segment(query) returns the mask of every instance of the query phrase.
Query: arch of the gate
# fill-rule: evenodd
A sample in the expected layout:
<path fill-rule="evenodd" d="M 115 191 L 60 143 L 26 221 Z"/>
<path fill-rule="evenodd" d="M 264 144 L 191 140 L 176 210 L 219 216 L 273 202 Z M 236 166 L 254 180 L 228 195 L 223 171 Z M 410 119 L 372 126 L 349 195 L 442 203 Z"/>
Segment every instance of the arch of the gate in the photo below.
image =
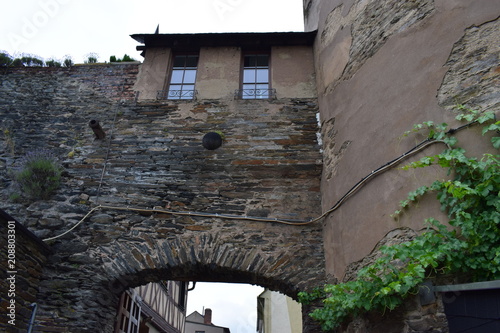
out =
<path fill-rule="evenodd" d="M 251 222 L 242 220 L 206 219 L 178 218 L 174 221 L 151 218 L 134 226 L 127 234 L 112 242 L 89 249 L 89 254 L 101 262 L 108 280 L 116 280 L 126 285 L 135 285 L 147 282 L 156 277 L 159 270 L 167 279 L 180 280 L 242 282 L 261 285 L 294 296 L 298 291 L 308 289 L 322 282 L 324 265 L 321 237 L 321 229 L 317 226 L 292 226 L 261 222 Z M 169 234 L 172 229 L 177 231 L 183 227 L 183 232 Z M 154 270 L 153 277 L 148 276 Z"/>
<path fill-rule="evenodd" d="M 294 226 L 265 222 L 166 216 L 159 214 L 143 216 L 130 212 L 125 213 L 107 210 L 90 217 L 90 223 L 81 226 L 81 230 L 54 241 L 53 247 L 56 253 L 51 259 L 42 279 L 39 297 L 40 312 L 38 318 L 39 330 L 63 328 L 73 332 L 112 332 L 118 299 L 121 293 L 128 288 L 162 280 L 201 281 L 244 283 L 259 285 L 295 297 L 298 291 L 310 289 L 324 282 L 324 267 L 320 225 Z M 110 224 L 114 227 L 115 233 L 111 232 Z M 108 224 L 106 230 L 101 228 Z"/>

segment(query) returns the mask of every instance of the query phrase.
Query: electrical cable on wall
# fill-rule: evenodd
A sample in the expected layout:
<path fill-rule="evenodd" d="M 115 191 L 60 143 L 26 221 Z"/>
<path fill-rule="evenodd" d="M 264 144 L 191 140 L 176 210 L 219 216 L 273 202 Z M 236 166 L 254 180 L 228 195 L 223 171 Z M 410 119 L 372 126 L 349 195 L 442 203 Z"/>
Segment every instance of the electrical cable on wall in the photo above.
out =
<path fill-rule="evenodd" d="M 337 209 L 351 196 L 372 178 L 381 173 L 391 168 L 399 163 L 403 160 L 419 152 L 433 144 L 442 143 L 450 147 L 445 141 L 428 138 L 405 153 L 371 172 L 359 181 L 349 190 L 329 209 L 319 216 L 315 218 L 306 221 L 302 220 L 296 220 L 258 217 L 244 216 L 225 214 L 200 212 L 178 211 L 173 211 L 153 208 L 147 209 L 115 206 L 99 205 L 91 209 L 81 220 L 68 230 L 63 233 L 53 237 L 43 239 L 43 241 L 50 241 L 61 237 L 67 234 L 73 230 L 95 211 L 100 209 L 104 209 L 137 212 L 160 213 L 178 216 L 204 217 L 209 218 L 232 219 L 251 221 L 274 223 L 298 226 L 308 225 L 319 221 L 326 217 Z M 463 129 L 467 128 L 476 123 L 475 121 L 450 130 L 444 134 L 453 134 Z M 105 168 L 107 161 L 106 159 L 104 167 Z"/>
<path fill-rule="evenodd" d="M 103 167 L 98 187 L 96 197 L 96 203 L 98 203 L 100 195 L 100 191 L 102 186 L 103 180 L 105 173 L 111 147 L 111 141 L 113 137 L 113 134 L 117 117 L 118 113 L 118 107 L 116 107 L 114 115 L 111 129 L 108 141 L 107 149 Z M 122 98 L 125 87 L 125 82 L 123 82 L 121 87 L 120 94 L 120 98 Z M 124 68 L 122 66 L 121 71 L 121 76 L 123 77 Z"/>

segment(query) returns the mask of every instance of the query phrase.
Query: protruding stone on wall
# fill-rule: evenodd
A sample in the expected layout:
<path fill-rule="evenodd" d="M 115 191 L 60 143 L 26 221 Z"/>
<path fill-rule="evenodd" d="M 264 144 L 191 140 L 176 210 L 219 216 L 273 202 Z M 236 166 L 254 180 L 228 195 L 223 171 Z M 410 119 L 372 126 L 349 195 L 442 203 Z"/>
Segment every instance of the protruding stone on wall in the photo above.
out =
<path fill-rule="evenodd" d="M 325 179 L 329 180 L 333 178 L 337 171 L 338 162 L 342 157 L 351 142 L 348 140 L 344 142 L 338 147 L 336 140 L 336 136 L 337 130 L 335 127 L 335 118 L 332 118 L 324 122 L 322 126 L 322 136 L 324 143 L 323 147 L 324 153 L 324 168 L 323 172 Z"/>
<path fill-rule="evenodd" d="M 500 103 L 500 19 L 498 19 L 478 26 L 474 26 L 467 29 L 464 35 L 454 46 L 446 65 L 449 69 L 438 92 L 438 100 L 440 105 L 447 109 L 453 109 L 458 103 L 482 111 L 499 109 Z"/>

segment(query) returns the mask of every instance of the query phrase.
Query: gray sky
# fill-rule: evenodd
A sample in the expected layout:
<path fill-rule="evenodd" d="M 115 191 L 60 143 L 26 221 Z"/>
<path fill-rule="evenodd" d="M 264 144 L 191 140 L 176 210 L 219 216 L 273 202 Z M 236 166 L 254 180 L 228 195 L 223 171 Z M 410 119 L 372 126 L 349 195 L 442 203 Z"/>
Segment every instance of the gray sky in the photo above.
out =
<path fill-rule="evenodd" d="M 198 282 L 194 290 L 188 293 L 188 300 L 187 313 L 188 315 L 195 311 L 203 315 L 203 311 L 206 307 L 212 309 L 212 323 L 215 325 L 230 328 L 231 333 L 256 333 L 257 310 L 257 296 L 263 292 L 264 288 L 247 284 L 213 283 L 202 283 Z"/>
<path fill-rule="evenodd" d="M 286 31 L 303 31 L 302 0 L 139 0 L 130 1 L 106 0 L 21 0 L 11 2 L 0 11 L 0 49 L 12 55 L 27 53 L 37 55 L 45 59 L 61 59 L 66 55 L 72 55 L 74 62 L 82 62 L 89 53 L 96 53 L 101 61 L 109 61 L 109 56 L 114 55 L 121 58 L 125 53 L 137 59 L 142 60 L 135 48 L 138 43 L 128 36 L 137 33 L 153 33 L 159 23 L 161 33 L 232 32 L 263 32 Z"/>
<path fill-rule="evenodd" d="M 121 58 L 125 53 L 142 62 L 142 58 L 136 50 L 137 42 L 128 36 L 138 33 L 153 33 L 159 23 L 161 33 L 234 32 L 258 32 L 303 31 L 304 27 L 303 23 L 302 0 L 136 0 L 132 1 L 104 0 L 20 0 L 11 2 L 0 11 L 0 51 L 6 51 L 14 57 L 24 53 L 40 56 L 45 60 L 52 59 L 60 60 L 69 54 L 75 63 L 82 63 L 89 53 L 97 53 L 99 61 L 109 61 L 109 56 L 114 55 Z M 232 333 L 255 333 L 256 313 L 256 297 L 264 290 L 259 286 L 212 283 L 198 283 L 195 290 L 188 295 L 188 314 L 196 310 L 202 314 L 203 308 L 211 308 L 213 312 L 213 323 L 220 326 L 229 327 Z"/>

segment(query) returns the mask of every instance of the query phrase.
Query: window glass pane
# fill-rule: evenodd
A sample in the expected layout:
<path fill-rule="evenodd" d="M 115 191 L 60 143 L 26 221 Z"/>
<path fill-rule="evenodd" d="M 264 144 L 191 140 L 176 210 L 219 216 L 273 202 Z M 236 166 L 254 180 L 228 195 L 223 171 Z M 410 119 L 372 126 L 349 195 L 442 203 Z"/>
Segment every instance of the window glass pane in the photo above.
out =
<path fill-rule="evenodd" d="M 183 85 L 182 88 L 183 91 L 194 91 L 194 85 Z"/>
<path fill-rule="evenodd" d="M 182 86 L 183 85 L 171 85 L 169 89 L 171 91 L 177 90 L 181 90 Z"/>
<path fill-rule="evenodd" d="M 256 57 L 253 55 L 248 55 L 244 57 L 244 67 L 255 67 L 256 65 Z"/>
<path fill-rule="evenodd" d="M 247 84 L 243 86 L 242 97 L 242 98 L 249 99 L 255 99 L 256 97 L 256 85 L 254 84 Z"/>
<path fill-rule="evenodd" d="M 174 59 L 173 63 L 173 67 L 184 67 L 185 65 L 186 60 L 186 56 L 175 56 Z"/>
<path fill-rule="evenodd" d="M 196 68 L 197 67 L 198 57 L 197 55 L 191 55 L 186 57 L 186 67 L 192 67 Z"/>
<path fill-rule="evenodd" d="M 184 73 L 184 78 L 183 83 L 190 83 L 194 84 L 195 83 L 196 75 L 196 70 L 186 70 Z"/>
<path fill-rule="evenodd" d="M 268 98 L 269 96 L 269 92 L 268 88 L 269 88 L 267 84 L 258 84 L 257 86 L 256 84 L 255 98 Z"/>
<path fill-rule="evenodd" d="M 252 83 L 256 82 L 256 73 L 254 69 L 244 69 L 243 76 L 243 83 Z"/>
<path fill-rule="evenodd" d="M 183 77 L 184 71 L 182 70 L 173 70 L 172 73 L 171 82 L 172 84 L 181 83 L 183 82 Z"/>
<path fill-rule="evenodd" d="M 182 90 L 179 97 L 181 99 L 193 99 L 194 95 L 194 85 L 184 85 L 182 88 Z M 176 294 L 176 299 L 178 299 L 178 294 Z"/>
<path fill-rule="evenodd" d="M 269 78 L 268 69 L 260 69 L 256 70 L 256 81 L 254 82 L 263 83 L 267 83 Z"/>
<path fill-rule="evenodd" d="M 267 67 L 268 65 L 268 55 L 257 55 L 256 58 L 256 66 L 263 67 Z"/>
<path fill-rule="evenodd" d="M 180 94 L 182 87 L 181 85 L 171 85 L 169 89 L 168 98 L 169 99 L 178 99 Z"/>
<path fill-rule="evenodd" d="M 255 84 L 244 84 L 243 87 L 244 90 L 254 90 L 256 88 Z"/>
<path fill-rule="evenodd" d="M 244 99 L 254 99 L 255 97 L 255 85 L 253 84 L 244 84 L 243 87 L 242 94 L 241 92 L 241 97 Z"/>

